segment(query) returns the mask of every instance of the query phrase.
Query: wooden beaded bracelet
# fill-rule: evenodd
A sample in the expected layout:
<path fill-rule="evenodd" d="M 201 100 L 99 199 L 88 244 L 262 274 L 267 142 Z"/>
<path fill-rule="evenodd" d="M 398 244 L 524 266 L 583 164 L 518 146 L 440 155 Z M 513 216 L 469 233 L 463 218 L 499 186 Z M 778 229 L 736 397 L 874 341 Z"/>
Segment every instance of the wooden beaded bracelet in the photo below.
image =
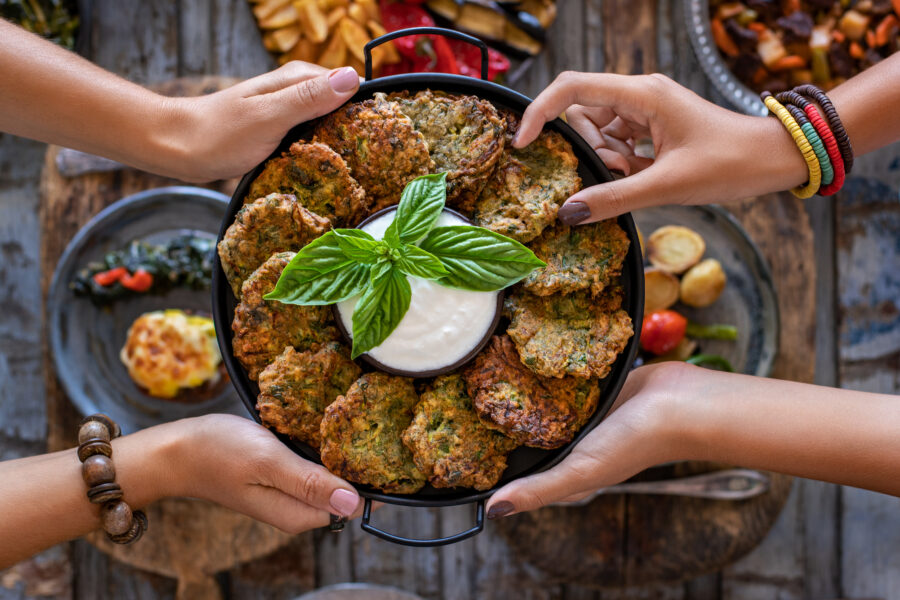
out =
<path fill-rule="evenodd" d="M 807 164 L 809 175 L 808 182 L 803 186 L 791 189 L 792 194 L 802 199 L 812 197 L 820 187 L 822 174 L 820 164 L 815 152 L 800 127 L 784 106 L 780 103 L 768 92 L 764 92 L 761 96 L 767 108 L 781 120 L 796 143 Z"/>
<path fill-rule="evenodd" d="M 82 476 L 89 489 L 87 495 L 89 502 L 100 505 L 100 515 L 103 528 L 109 540 L 118 544 L 129 544 L 137 541 L 148 527 L 148 521 L 143 511 L 133 511 L 127 503 L 122 500 L 123 493 L 119 485 L 115 482 L 116 474 L 112 458 L 111 440 L 122 435 L 119 426 L 105 415 L 95 414 L 85 418 L 79 426 L 77 455 L 82 464 Z"/>
<path fill-rule="evenodd" d="M 803 110 L 818 133 L 824 144 L 834 170 L 834 180 L 829 184 L 823 185 L 818 193 L 823 196 L 833 195 L 842 188 L 845 180 L 845 173 L 844 160 L 834 134 L 817 107 L 795 91 L 787 91 L 776 94 L 776 99 L 786 105 L 791 104 Z"/>

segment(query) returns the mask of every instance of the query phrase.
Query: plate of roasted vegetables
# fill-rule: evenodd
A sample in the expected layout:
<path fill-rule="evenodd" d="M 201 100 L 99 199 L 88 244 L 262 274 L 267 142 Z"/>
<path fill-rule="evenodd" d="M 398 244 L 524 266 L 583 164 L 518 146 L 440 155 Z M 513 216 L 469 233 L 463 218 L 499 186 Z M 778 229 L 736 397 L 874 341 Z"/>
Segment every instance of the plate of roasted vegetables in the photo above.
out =
<path fill-rule="evenodd" d="M 124 431 L 133 431 L 162 422 L 212 412 L 242 412 L 222 361 L 211 316 L 210 288 L 215 245 L 215 231 L 225 211 L 227 196 L 201 188 L 173 187 L 146 191 L 120 200 L 95 216 L 71 241 L 58 264 L 48 295 L 47 314 L 51 349 L 59 381 L 76 407 L 84 414 L 103 412 L 121 424 Z"/>
<path fill-rule="evenodd" d="M 716 87 L 741 110 L 753 114 L 767 114 L 765 107 L 758 97 L 763 90 L 777 93 L 802 84 L 811 83 L 828 90 L 900 50 L 900 0 L 745 0 L 738 2 L 722 0 L 685 0 L 687 24 L 692 43 L 703 68 Z"/>
<path fill-rule="evenodd" d="M 393 31 L 415 27 L 442 27 L 459 30 L 483 39 L 490 47 L 488 78 L 493 81 L 511 82 L 528 67 L 531 58 L 541 51 L 547 38 L 547 30 L 556 18 L 556 0 L 524 0 L 513 2 L 446 0 L 249 0 L 265 46 L 280 64 L 293 60 L 302 60 L 330 68 L 348 65 L 354 67 L 360 75 L 364 74 L 364 46 L 372 39 Z M 438 72 L 480 77 L 480 54 L 476 48 L 463 42 L 432 35 L 416 35 L 386 43 L 373 50 L 374 76 L 382 76 L 413 72 Z"/>
<path fill-rule="evenodd" d="M 636 211 L 633 215 L 640 232 L 645 266 L 645 298 L 640 354 L 636 364 L 670 361 L 682 361 L 717 370 L 767 376 L 771 373 L 777 349 L 779 321 L 777 299 L 768 266 L 752 241 L 737 221 L 725 210 L 715 206 L 667 206 Z"/>

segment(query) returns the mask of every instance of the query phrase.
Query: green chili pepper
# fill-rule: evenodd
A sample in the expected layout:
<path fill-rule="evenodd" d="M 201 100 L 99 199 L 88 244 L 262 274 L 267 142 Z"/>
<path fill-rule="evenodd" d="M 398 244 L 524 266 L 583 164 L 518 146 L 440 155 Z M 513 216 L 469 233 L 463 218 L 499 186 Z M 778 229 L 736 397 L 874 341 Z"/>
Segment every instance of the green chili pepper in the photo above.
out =
<path fill-rule="evenodd" d="M 689 358 L 684 362 L 695 365 L 707 367 L 711 367 L 717 370 L 729 372 L 735 372 L 729 361 L 719 355 L 707 354 L 699 354 Z"/>
<path fill-rule="evenodd" d="M 686 331 L 686 336 L 691 338 L 700 339 L 713 339 L 718 340 L 733 341 L 737 339 L 737 329 L 734 325 L 720 324 L 711 324 L 707 325 L 689 322 Z"/>

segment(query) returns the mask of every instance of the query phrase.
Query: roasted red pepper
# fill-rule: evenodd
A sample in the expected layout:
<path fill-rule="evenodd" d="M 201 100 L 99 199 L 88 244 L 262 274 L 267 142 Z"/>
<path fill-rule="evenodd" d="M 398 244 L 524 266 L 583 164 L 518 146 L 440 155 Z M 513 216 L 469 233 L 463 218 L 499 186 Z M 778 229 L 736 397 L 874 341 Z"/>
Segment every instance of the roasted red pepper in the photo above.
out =
<path fill-rule="evenodd" d="M 399 72 L 418 72 L 429 71 L 460 74 L 460 69 L 457 63 L 457 59 L 446 38 L 441 36 L 413 35 L 395 39 L 394 43 L 399 53 L 411 63 L 405 71 L 395 71 L 391 74 Z M 406 3 L 394 2 L 382 0 L 380 7 L 383 27 L 390 32 L 413 27 L 432 27 L 436 25 L 434 20 L 423 8 Z"/>
<path fill-rule="evenodd" d="M 145 270 L 140 268 L 132 275 L 127 274 L 121 277 L 120 282 L 124 288 L 137 292 L 146 292 L 153 286 L 153 276 Z"/>
<path fill-rule="evenodd" d="M 641 332 L 640 342 L 643 349 L 657 355 L 661 355 L 675 348 L 685 335 L 687 327 L 687 319 L 675 311 L 669 310 L 658 310 L 645 315 Z"/>
<path fill-rule="evenodd" d="M 121 280 L 123 277 L 128 276 L 128 270 L 124 267 L 117 267 L 109 270 L 96 273 L 92 279 L 96 284 L 104 287 L 108 287 Z"/>
<path fill-rule="evenodd" d="M 464 75 L 476 78 L 481 78 L 481 52 L 479 48 L 469 43 L 458 40 L 447 40 L 458 62 L 460 73 Z M 496 80 L 497 76 L 507 72 L 511 66 L 507 57 L 499 51 L 488 48 L 488 79 L 492 81 Z"/>

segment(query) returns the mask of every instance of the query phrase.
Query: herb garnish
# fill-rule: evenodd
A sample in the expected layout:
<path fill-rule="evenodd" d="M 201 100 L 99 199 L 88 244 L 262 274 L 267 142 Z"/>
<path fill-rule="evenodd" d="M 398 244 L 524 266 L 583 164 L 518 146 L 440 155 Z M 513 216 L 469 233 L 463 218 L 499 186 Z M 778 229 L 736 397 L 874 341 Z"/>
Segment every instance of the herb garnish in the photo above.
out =
<path fill-rule="evenodd" d="M 393 220 L 380 241 L 360 229 L 333 229 L 301 249 L 284 269 L 273 291 L 266 295 L 265 299 L 300 305 L 324 305 L 333 304 L 361 295 L 353 314 L 353 359 L 381 344 L 395 329 L 409 308 L 412 293 L 406 276 L 432 280 L 448 287 L 484 292 L 500 290 L 521 280 L 534 270 L 546 266 L 527 247 L 512 239 L 484 228 L 473 226 L 434 227 L 446 202 L 446 173 L 419 176 L 405 187 Z"/>

